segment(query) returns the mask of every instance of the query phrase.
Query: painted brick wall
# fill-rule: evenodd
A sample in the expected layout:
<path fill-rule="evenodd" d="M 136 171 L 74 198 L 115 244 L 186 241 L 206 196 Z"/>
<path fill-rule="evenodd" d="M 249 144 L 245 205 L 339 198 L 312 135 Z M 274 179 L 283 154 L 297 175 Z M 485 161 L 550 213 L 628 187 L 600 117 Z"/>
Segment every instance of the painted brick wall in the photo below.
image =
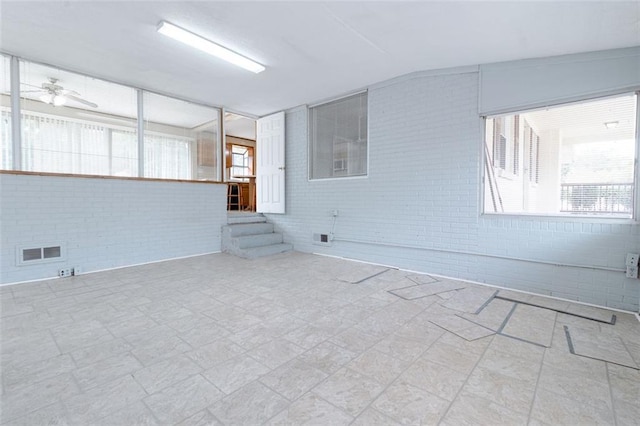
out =
<path fill-rule="evenodd" d="M 640 228 L 637 224 L 508 216 L 484 216 L 480 214 L 481 144 L 483 123 L 478 114 L 478 76 L 476 72 L 447 73 L 419 73 L 374 86 L 369 91 L 369 176 L 362 178 L 309 181 L 307 170 L 307 110 L 303 107 L 291 110 L 286 114 L 287 214 L 268 217 L 294 246 L 296 250 L 328 254 L 381 263 L 398 267 L 465 279 L 622 309 L 638 311 L 640 280 L 627 279 L 622 272 L 552 265 L 560 263 L 601 268 L 623 269 L 626 252 L 640 252 Z M 340 210 L 335 225 L 335 239 L 329 248 L 312 243 L 312 233 L 330 233 L 333 225 L 332 209 Z M 507 260 L 499 257 L 519 258 L 524 260 Z"/>
<path fill-rule="evenodd" d="M 0 283 L 9 283 L 57 276 L 58 268 L 80 266 L 86 272 L 219 251 L 221 226 L 226 223 L 226 185 L 209 184 L 44 176 L 0 174 L 1 235 Z M 16 246 L 44 243 L 66 244 L 67 256 L 65 261 L 25 266 L 16 266 Z"/>

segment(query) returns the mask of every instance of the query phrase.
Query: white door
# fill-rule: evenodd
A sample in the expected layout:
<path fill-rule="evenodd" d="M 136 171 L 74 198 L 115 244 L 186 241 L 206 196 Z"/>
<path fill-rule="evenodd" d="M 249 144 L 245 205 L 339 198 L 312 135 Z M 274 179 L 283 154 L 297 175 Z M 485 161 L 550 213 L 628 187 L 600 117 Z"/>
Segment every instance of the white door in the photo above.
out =
<path fill-rule="evenodd" d="M 257 151 L 256 155 L 257 163 L 256 191 L 257 201 L 257 211 L 264 213 L 285 213 L 285 115 L 283 111 L 257 120 Z"/>

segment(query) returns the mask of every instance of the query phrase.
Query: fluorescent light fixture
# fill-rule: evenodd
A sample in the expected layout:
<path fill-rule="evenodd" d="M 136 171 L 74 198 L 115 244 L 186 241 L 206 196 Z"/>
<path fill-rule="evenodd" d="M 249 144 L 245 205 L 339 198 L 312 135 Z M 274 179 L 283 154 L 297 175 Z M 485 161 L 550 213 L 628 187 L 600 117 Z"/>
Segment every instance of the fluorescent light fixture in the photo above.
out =
<path fill-rule="evenodd" d="M 605 122 L 604 124 L 607 129 L 613 129 L 618 127 L 619 123 L 618 121 L 613 121 L 609 122 Z"/>
<path fill-rule="evenodd" d="M 161 21 L 158 27 L 157 31 L 162 34 L 224 60 L 235 65 L 256 73 L 259 73 L 265 70 L 264 66 L 256 62 L 230 50 L 222 46 L 205 39 L 195 34 L 174 25 L 165 21 Z"/>

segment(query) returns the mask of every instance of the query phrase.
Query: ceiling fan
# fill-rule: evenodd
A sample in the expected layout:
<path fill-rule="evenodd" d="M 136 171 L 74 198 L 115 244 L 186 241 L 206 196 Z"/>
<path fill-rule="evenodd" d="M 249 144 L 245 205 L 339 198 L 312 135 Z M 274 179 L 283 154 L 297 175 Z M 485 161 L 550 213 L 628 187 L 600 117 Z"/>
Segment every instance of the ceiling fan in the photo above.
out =
<path fill-rule="evenodd" d="M 32 90 L 22 91 L 22 93 L 36 92 L 44 92 L 38 97 L 42 102 L 56 106 L 65 105 L 69 99 L 70 100 L 96 109 L 99 105 L 81 98 L 79 93 L 73 90 L 67 89 L 57 84 L 59 79 L 53 78 L 48 78 L 49 82 L 42 83 L 40 87 L 24 83 L 22 84 L 33 87 L 38 88 L 38 90 Z"/>

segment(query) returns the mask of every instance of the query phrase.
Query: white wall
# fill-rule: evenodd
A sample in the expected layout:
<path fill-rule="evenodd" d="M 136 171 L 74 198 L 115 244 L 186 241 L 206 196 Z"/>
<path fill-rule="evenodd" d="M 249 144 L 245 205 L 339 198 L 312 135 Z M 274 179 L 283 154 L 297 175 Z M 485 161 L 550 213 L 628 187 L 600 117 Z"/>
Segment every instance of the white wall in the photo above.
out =
<path fill-rule="evenodd" d="M 637 90 L 640 83 L 640 46 L 634 47 L 559 56 L 548 58 L 540 58 L 480 65 L 480 82 L 479 111 L 484 115 L 489 115 L 546 106 L 610 94 L 614 92 Z"/>
<path fill-rule="evenodd" d="M 226 185 L 201 183 L 131 180 L 11 174 L 0 174 L 0 284 L 45 278 L 56 276 L 59 268 L 79 266 L 86 272 L 219 251 L 221 242 L 221 226 L 226 223 Z M 65 244 L 67 253 L 66 261 L 25 266 L 16 266 L 16 247 L 40 243 Z"/>
<path fill-rule="evenodd" d="M 478 115 L 478 72 L 420 73 L 373 86 L 369 92 L 369 174 L 366 178 L 307 181 L 307 110 L 303 107 L 289 111 L 286 116 L 287 211 L 286 215 L 267 215 L 297 250 L 342 256 L 431 273 L 466 279 L 633 311 L 638 310 L 640 280 L 626 279 L 623 272 L 602 270 L 597 268 L 624 269 L 625 252 L 640 252 L 640 225 L 625 222 L 482 215 L 480 207 L 483 121 Z M 339 209 L 335 227 L 335 239 L 330 247 L 313 245 L 312 234 L 332 232 L 332 209 Z M 553 266 L 554 263 L 579 264 L 589 267 Z"/>

